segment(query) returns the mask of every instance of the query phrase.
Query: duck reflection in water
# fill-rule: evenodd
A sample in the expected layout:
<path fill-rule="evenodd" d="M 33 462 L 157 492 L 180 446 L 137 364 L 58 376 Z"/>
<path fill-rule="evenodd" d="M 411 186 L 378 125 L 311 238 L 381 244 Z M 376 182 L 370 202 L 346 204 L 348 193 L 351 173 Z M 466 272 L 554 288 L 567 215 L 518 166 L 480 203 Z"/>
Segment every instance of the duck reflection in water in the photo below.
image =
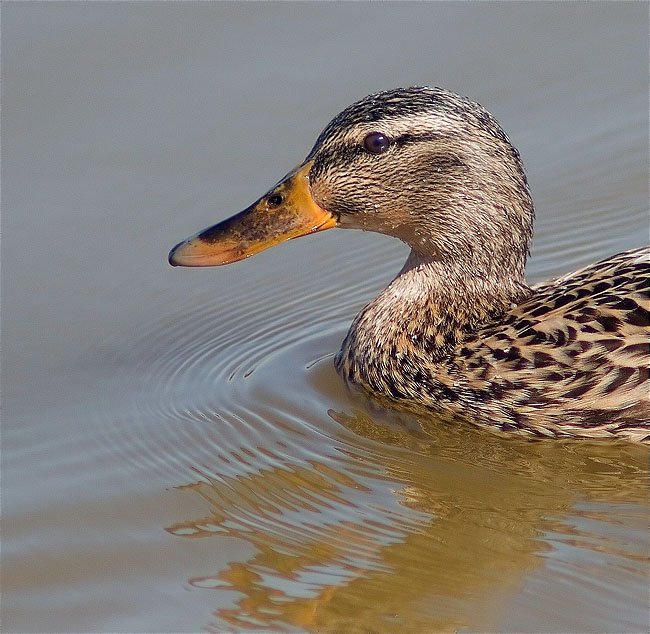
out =
<path fill-rule="evenodd" d="M 448 631 L 465 627 L 483 630 L 495 628 L 509 598 L 529 573 L 543 565 L 545 555 L 559 542 L 591 551 L 633 571 L 643 588 L 647 556 L 594 533 L 593 523 L 625 509 L 643 525 L 648 511 L 645 484 L 648 451 L 644 445 L 530 441 L 512 437 L 502 438 L 480 429 L 431 423 L 416 434 L 373 412 L 329 413 L 342 425 L 340 438 L 334 439 L 332 455 L 295 465 L 284 453 L 248 448 L 249 462 L 269 463 L 253 472 L 235 476 L 209 475 L 180 489 L 199 497 L 208 505 L 206 516 L 181 522 L 166 529 L 172 534 L 189 539 L 231 536 L 247 541 L 256 553 L 246 560 L 234 561 L 211 575 L 190 578 L 192 587 L 240 592 L 236 605 L 216 607 L 210 631 L 300 629 L 343 632 Z M 210 471 L 223 472 L 217 462 Z M 588 503 L 581 512 L 577 504 Z"/>

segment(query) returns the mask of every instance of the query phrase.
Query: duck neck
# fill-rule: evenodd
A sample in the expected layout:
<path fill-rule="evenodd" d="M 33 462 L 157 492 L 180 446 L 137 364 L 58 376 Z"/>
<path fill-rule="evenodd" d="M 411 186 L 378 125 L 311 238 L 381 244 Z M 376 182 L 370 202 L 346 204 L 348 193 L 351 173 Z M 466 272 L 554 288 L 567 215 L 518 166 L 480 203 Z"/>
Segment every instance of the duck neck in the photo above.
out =
<path fill-rule="evenodd" d="M 417 367 L 420 361 L 427 364 L 443 362 L 460 342 L 482 325 L 495 319 L 528 296 L 531 292 L 523 277 L 523 271 L 507 276 L 481 270 L 470 262 L 444 260 L 412 251 L 401 271 L 383 292 L 366 306 L 355 318 L 336 361 L 338 369 L 353 383 L 371 383 L 370 388 L 381 389 L 372 385 L 372 376 L 400 372 L 405 364 Z"/>
<path fill-rule="evenodd" d="M 368 307 L 373 312 L 384 314 L 387 303 L 392 305 L 393 314 L 399 313 L 404 323 L 410 323 L 412 327 L 433 328 L 438 338 L 446 342 L 439 352 L 444 355 L 448 346 L 455 343 L 485 323 L 493 320 L 512 308 L 531 293 L 525 281 L 523 270 L 509 271 L 507 275 L 485 267 L 474 261 L 442 259 L 434 255 L 425 255 L 412 250 L 402 269 L 391 283 Z"/>

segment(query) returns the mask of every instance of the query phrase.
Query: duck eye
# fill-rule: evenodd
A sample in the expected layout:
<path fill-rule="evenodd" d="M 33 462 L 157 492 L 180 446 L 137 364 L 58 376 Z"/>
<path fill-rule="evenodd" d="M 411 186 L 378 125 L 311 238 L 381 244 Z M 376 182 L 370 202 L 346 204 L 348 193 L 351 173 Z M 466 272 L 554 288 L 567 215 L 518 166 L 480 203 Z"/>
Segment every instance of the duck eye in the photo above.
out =
<path fill-rule="evenodd" d="M 268 198 L 267 202 L 270 207 L 276 207 L 280 205 L 283 201 L 284 199 L 282 195 L 278 193 L 274 194 L 273 194 Z"/>
<path fill-rule="evenodd" d="M 366 151 L 373 154 L 380 154 L 386 151 L 390 145 L 390 139 L 382 133 L 378 132 L 371 132 L 364 138 L 363 145 Z"/>

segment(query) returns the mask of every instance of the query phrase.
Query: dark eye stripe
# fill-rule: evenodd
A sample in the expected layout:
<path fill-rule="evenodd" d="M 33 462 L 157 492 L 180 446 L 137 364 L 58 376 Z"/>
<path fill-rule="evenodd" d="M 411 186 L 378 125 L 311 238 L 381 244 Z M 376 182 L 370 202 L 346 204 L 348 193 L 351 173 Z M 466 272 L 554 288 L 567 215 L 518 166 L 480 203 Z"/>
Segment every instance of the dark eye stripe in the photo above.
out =
<path fill-rule="evenodd" d="M 310 172 L 315 177 L 324 171 L 328 165 L 338 165 L 341 163 L 351 163 L 360 155 L 367 155 L 367 152 L 359 145 L 354 145 L 342 144 L 326 149 L 328 150 L 321 150 L 316 157 L 314 164 Z"/>
<path fill-rule="evenodd" d="M 362 144 L 365 151 L 372 154 L 381 154 L 388 150 L 390 146 L 400 147 L 414 143 L 439 139 L 445 138 L 446 134 L 433 132 L 420 134 L 414 134 L 406 133 L 396 138 L 392 139 L 385 134 L 380 132 L 370 132 L 364 139 Z"/>
<path fill-rule="evenodd" d="M 398 146 L 402 146 L 418 142 L 442 139 L 448 136 L 450 136 L 443 133 L 429 132 L 430 133 L 414 134 L 406 133 L 394 139 L 393 143 Z"/>
<path fill-rule="evenodd" d="M 340 163 L 350 163 L 360 156 L 368 156 L 368 151 L 358 141 L 353 143 L 342 139 L 338 143 L 332 144 L 326 149 L 315 146 L 308 158 L 313 156 L 316 150 L 317 152 L 315 163 L 311 171 L 314 178 L 324 171 L 327 165 Z M 404 134 L 391 140 L 391 146 L 400 147 L 414 143 L 444 138 L 450 135 L 443 133 L 430 132 L 421 134 Z"/>

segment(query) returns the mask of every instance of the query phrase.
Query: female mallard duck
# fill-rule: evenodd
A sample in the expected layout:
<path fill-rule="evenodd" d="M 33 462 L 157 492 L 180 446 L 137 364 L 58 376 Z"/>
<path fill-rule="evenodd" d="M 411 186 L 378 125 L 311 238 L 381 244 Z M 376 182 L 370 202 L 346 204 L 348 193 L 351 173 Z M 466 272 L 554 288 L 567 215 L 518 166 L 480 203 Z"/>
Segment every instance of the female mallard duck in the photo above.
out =
<path fill-rule="evenodd" d="M 650 268 L 648 248 L 622 253 L 559 279 L 533 287 L 526 285 L 524 270 L 535 212 L 520 157 L 495 119 L 479 104 L 439 88 L 415 87 L 372 94 L 342 111 L 324 130 L 305 161 L 249 208 L 177 245 L 170 254 L 169 263 L 180 266 L 211 266 L 238 261 L 286 240 L 334 227 L 362 229 L 398 237 L 412 249 L 407 261 L 393 282 L 357 315 L 334 362 L 346 380 L 395 407 L 464 418 L 481 425 L 551 437 L 621 438 L 650 442 L 647 402 L 648 396 L 649 333 L 648 298 Z"/>

